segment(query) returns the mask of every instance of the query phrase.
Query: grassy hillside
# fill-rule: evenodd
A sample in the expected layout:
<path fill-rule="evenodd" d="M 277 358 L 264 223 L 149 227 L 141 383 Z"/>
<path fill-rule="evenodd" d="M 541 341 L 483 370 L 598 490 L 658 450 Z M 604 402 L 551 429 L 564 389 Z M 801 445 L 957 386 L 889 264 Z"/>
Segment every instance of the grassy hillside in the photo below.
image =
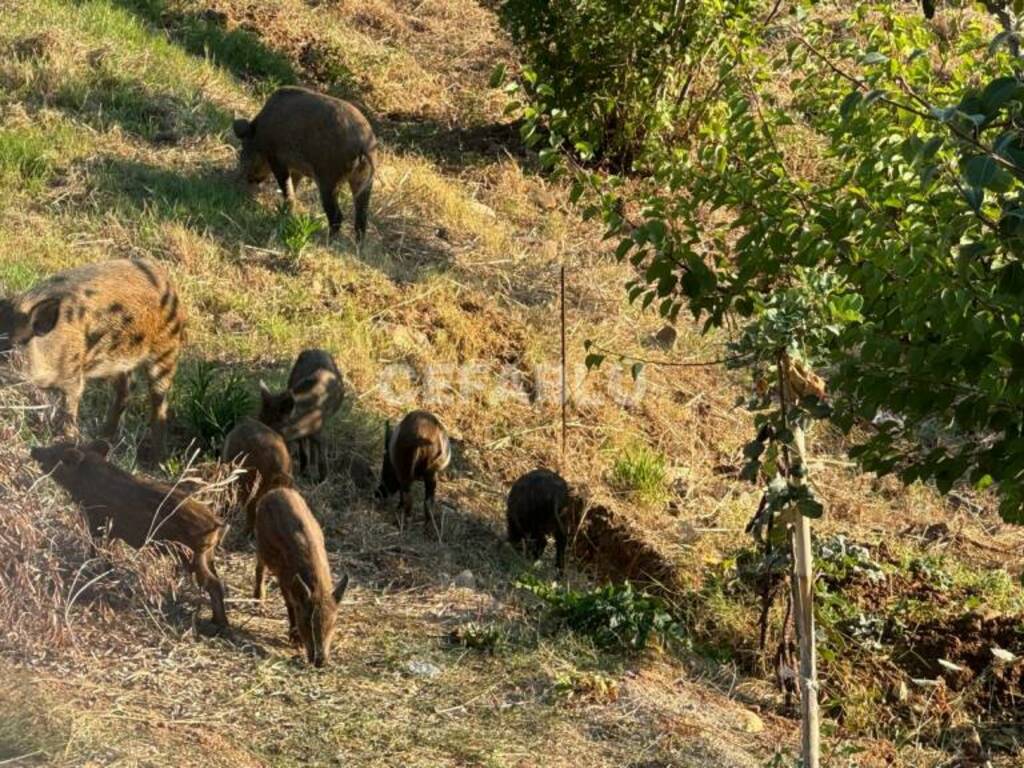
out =
<path fill-rule="evenodd" d="M 203 596 L 164 563 L 115 547 L 103 563 L 89 561 L 73 509 L 27 460 L 27 446 L 48 437 L 30 393 L 14 382 L 0 398 L 0 480 L 12 523 L 0 540 L 0 612 L 10 620 L 0 636 L 0 703 L 16 716 L 0 727 L 0 760 L 59 765 L 756 766 L 794 748 L 797 727 L 771 683 L 771 660 L 757 652 L 758 582 L 745 566 L 753 549 L 743 530 L 758 498 L 737 476 L 750 419 L 733 405 L 744 385 L 717 367 L 649 368 L 638 384 L 616 364 L 585 374 L 583 340 L 657 359 L 711 360 L 723 342 L 684 325 L 671 352 L 653 342 L 661 323 L 626 306 L 622 288 L 629 270 L 612 259 L 597 230 L 577 218 L 562 188 L 540 176 L 503 116 L 503 96 L 486 86 L 493 65 L 514 58 L 491 9 L 472 0 L 305 2 L 298 0 L 4 0 L 0 50 L 0 294 L 14 293 L 59 268 L 109 257 L 143 255 L 160 260 L 173 274 L 190 313 L 189 345 L 173 396 L 173 456 L 161 471 L 212 479 L 218 472 L 210 455 L 192 456 L 196 427 L 186 416 L 201 370 L 240 378 L 254 398 L 258 379 L 281 385 L 297 352 L 310 345 L 332 349 L 348 382 L 345 406 L 330 428 L 331 479 L 301 488 L 323 522 L 333 566 L 352 574 L 330 669 L 308 669 L 286 644 L 283 606 L 275 587 L 264 605 L 251 602 L 251 547 L 236 533 L 222 557 L 234 634 L 209 638 Z M 994 680 L 987 647 L 1021 643 L 1021 532 L 1000 523 L 984 498 L 941 502 L 925 487 L 904 488 L 860 475 L 843 459 L 839 437 L 822 433 L 816 476 L 829 511 L 818 530 L 825 544 L 821 613 L 829 750 L 835 765 L 938 765 L 960 755 L 977 722 L 999 765 L 1018 765 L 1022 740 L 1005 714 L 1020 685 L 1020 670 Z M 572 400 L 565 474 L 598 498 L 607 499 L 681 569 L 684 642 L 638 654 L 600 649 L 585 637 L 552 627 L 534 598 L 512 585 L 528 566 L 502 544 L 504 492 L 523 470 L 558 463 L 558 265 L 565 263 Z M 366 245 L 356 250 L 349 216 L 338 239 L 303 228 L 323 221 L 315 189 L 301 186 L 296 217 L 280 212 L 270 184 L 253 199 L 235 182 L 231 117 L 254 114 L 268 93 L 282 83 L 303 83 L 356 102 L 373 121 L 383 147 Z M 444 515 L 440 536 L 396 528 L 392 513 L 371 503 L 385 422 L 418 405 L 438 412 L 456 437 L 456 460 L 440 491 Z M 137 392 L 115 456 L 130 467 L 145 423 L 143 393 Z M 914 684 L 943 674 L 934 659 L 986 670 L 969 683 Z M 97 385 L 86 395 L 85 430 L 97 426 L 107 394 Z M 569 584 L 586 590 L 591 576 L 570 568 Z M 864 554 L 836 543 L 837 532 L 865 546 Z M 902 630 L 871 629 L 895 615 Z M 963 647 L 941 642 L 957 626 Z"/>

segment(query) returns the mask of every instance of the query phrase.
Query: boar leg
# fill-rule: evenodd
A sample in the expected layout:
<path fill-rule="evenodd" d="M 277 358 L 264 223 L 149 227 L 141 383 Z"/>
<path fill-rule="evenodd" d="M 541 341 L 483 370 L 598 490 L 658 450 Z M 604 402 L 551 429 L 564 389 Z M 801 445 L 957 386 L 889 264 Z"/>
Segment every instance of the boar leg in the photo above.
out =
<path fill-rule="evenodd" d="M 412 495 L 410 487 L 406 487 L 400 490 L 400 499 L 403 523 L 409 520 L 412 514 Z"/>
<path fill-rule="evenodd" d="M 342 214 L 337 202 L 337 183 L 329 184 L 322 180 L 318 180 L 318 184 L 323 208 L 328 220 L 330 233 L 332 235 L 336 235 L 340 230 L 342 219 Z"/>
<path fill-rule="evenodd" d="M 559 528 L 555 533 L 556 551 L 556 568 L 559 575 L 564 575 L 564 561 L 566 546 L 566 536 L 564 531 Z"/>
<path fill-rule="evenodd" d="M 130 382 L 129 373 L 122 373 L 112 378 L 113 395 L 102 432 L 102 436 L 111 439 L 116 436 L 129 394 Z"/>
<path fill-rule="evenodd" d="M 314 455 L 315 457 L 315 463 L 317 468 L 318 478 L 318 482 L 324 482 L 327 478 L 327 464 L 324 451 L 322 437 L 320 433 L 316 433 L 309 438 L 311 450 L 311 462 Z"/>
<path fill-rule="evenodd" d="M 291 600 L 286 597 L 286 605 L 288 616 L 289 629 L 288 634 L 289 641 L 294 645 L 302 645 L 301 636 L 299 632 L 296 620 L 296 614 L 295 609 L 292 604 Z"/>
<path fill-rule="evenodd" d="M 154 365 L 149 371 L 151 411 L 151 425 L 150 429 L 151 451 L 150 457 L 153 462 L 159 462 L 163 457 L 168 408 L 167 395 L 170 389 L 176 367 L 176 354 L 170 360 L 162 364 Z"/>
<path fill-rule="evenodd" d="M 276 158 L 268 158 L 268 162 L 274 175 L 286 204 L 292 205 L 294 198 L 294 189 L 292 180 L 287 166 L 283 164 Z"/>
<path fill-rule="evenodd" d="M 431 475 L 427 475 L 424 479 L 424 526 L 425 530 L 429 530 L 430 526 L 434 521 L 433 508 L 437 482 L 435 477 Z"/>
<path fill-rule="evenodd" d="M 368 221 L 369 204 L 372 190 L 372 177 L 368 180 L 352 177 L 349 182 L 353 198 L 355 223 L 354 223 L 357 242 L 362 242 L 365 237 Z"/>
<path fill-rule="evenodd" d="M 310 453 L 309 440 L 307 437 L 299 438 L 298 445 L 299 471 L 301 475 L 306 476 L 310 460 Z"/>
<path fill-rule="evenodd" d="M 223 585 L 212 569 L 210 559 L 213 553 L 209 550 L 194 556 L 194 564 L 197 583 L 207 591 L 210 597 L 214 622 L 225 629 L 228 625 L 225 607 Z"/>
<path fill-rule="evenodd" d="M 254 599 L 259 600 L 264 600 L 265 580 L 265 566 L 261 559 L 257 556 L 256 561 L 255 578 L 255 582 L 253 594 Z"/>
<path fill-rule="evenodd" d="M 79 378 L 65 385 L 62 390 L 63 410 L 59 422 L 59 428 L 66 436 L 77 439 L 79 432 L 78 426 L 79 406 L 84 388 L 84 379 Z"/>

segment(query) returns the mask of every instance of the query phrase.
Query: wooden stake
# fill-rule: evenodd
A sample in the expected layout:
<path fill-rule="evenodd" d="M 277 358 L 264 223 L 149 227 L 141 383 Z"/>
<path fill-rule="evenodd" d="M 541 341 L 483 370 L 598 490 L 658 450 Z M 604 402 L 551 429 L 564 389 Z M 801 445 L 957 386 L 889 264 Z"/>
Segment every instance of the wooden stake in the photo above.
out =
<path fill-rule="evenodd" d="M 793 559 L 793 572 L 791 583 L 800 654 L 800 692 L 801 696 L 802 768 L 820 768 L 819 710 L 817 696 L 816 652 L 813 607 L 813 577 L 810 520 L 796 509 L 790 511 L 791 544 Z M 783 447 L 788 482 L 797 486 L 805 485 L 807 467 L 805 433 L 799 419 L 789 420 L 788 399 L 791 389 L 787 380 L 789 368 L 787 355 L 783 352 L 777 357 L 780 405 L 784 425 L 792 431 L 795 457 L 784 442 Z"/>
<path fill-rule="evenodd" d="M 797 513 L 794 525 L 792 542 L 794 559 L 793 590 L 798 638 L 800 649 L 800 681 L 802 720 L 802 764 L 804 768 L 819 768 L 820 758 L 818 689 L 816 669 L 816 653 L 813 605 L 813 577 L 810 520 L 804 515 Z M 805 468 L 805 436 L 802 428 L 798 423 L 791 426 L 797 451 L 797 463 Z"/>
<path fill-rule="evenodd" d="M 561 469 L 564 474 L 566 470 L 567 426 L 567 396 L 566 325 L 565 288 L 565 267 L 563 263 L 560 269 L 560 318 L 561 340 L 561 433 L 560 456 Z"/>

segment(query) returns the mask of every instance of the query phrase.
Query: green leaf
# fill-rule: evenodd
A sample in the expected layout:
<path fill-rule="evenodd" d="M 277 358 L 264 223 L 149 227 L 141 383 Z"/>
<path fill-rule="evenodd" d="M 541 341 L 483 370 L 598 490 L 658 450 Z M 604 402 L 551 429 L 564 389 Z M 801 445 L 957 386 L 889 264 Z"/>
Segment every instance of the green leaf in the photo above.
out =
<path fill-rule="evenodd" d="M 597 368 L 601 366 L 605 359 L 605 355 L 594 353 L 589 353 L 585 359 L 585 365 L 588 370 Z"/>
<path fill-rule="evenodd" d="M 981 189 L 990 189 L 994 191 L 1004 192 L 1012 186 L 1014 179 L 989 155 L 980 155 L 971 158 L 964 163 L 962 170 L 965 179 L 970 186 Z"/>
<path fill-rule="evenodd" d="M 813 519 L 817 519 L 821 518 L 824 512 L 824 507 L 822 503 L 815 498 L 808 496 L 797 500 L 796 504 L 797 508 L 801 515 Z"/>
<path fill-rule="evenodd" d="M 638 380 L 644 368 L 644 363 L 640 362 L 634 362 L 631 367 L 631 375 L 633 380 L 636 381 Z"/>
<path fill-rule="evenodd" d="M 1012 31 L 1002 31 L 993 38 L 988 47 L 988 52 L 990 56 L 995 55 L 1002 46 L 1006 45 L 1014 34 Z"/>
<path fill-rule="evenodd" d="M 1022 89 L 1020 81 L 1015 76 L 1004 76 L 991 81 L 982 92 L 981 98 L 990 116 L 996 112 L 1009 101 L 1020 98 Z"/>
<path fill-rule="evenodd" d="M 867 54 L 861 59 L 861 63 L 867 65 L 872 65 L 884 63 L 889 61 L 889 57 L 882 53 L 877 51 L 874 51 Z"/>
<path fill-rule="evenodd" d="M 863 102 L 865 106 L 869 106 L 878 100 L 886 96 L 885 92 L 881 90 L 876 89 L 868 92 L 864 97 Z"/>
<path fill-rule="evenodd" d="M 840 105 L 840 114 L 844 119 L 848 118 L 861 102 L 863 97 L 859 90 L 854 90 L 844 98 Z"/>
<path fill-rule="evenodd" d="M 504 62 L 500 62 L 493 69 L 490 77 L 489 84 L 489 88 L 498 88 L 504 83 L 506 75 L 506 66 Z"/>

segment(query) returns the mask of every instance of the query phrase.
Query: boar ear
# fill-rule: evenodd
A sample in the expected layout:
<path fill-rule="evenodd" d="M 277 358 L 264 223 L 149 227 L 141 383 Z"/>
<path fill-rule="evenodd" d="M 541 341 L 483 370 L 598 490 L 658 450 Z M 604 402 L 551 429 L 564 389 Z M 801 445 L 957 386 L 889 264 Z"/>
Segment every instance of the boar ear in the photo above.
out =
<path fill-rule="evenodd" d="M 294 579 L 296 587 L 304 595 L 306 600 L 312 600 L 312 592 L 308 584 L 303 579 L 300 574 L 296 573 Z"/>
<path fill-rule="evenodd" d="M 241 118 L 239 118 L 234 120 L 232 125 L 233 131 L 237 138 L 242 139 L 246 138 L 252 135 L 252 123 L 248 120 Z"/>
<path fill-rule="evenodd" d="M 335 604 L 339 604 L 347 588 L 349 579 L 348 574 L 344 574 L 333 590 L 333 597 Z"/>
<path fill-rule="evenodd" d="M 59 319 L 61 301 L 59 297 L 45 299 L 33 307 L 29 314 L 29 318 L 34 336 L 45 336 L 53 330 Z"/>
<path fill-rule="evenodd" d="M 68 447 L 63 452 L 60 458 L 60 462 L 71 468 L 76 468 L 81 464 L 85 457 L 84 453 L 76 447 Z"/>
<path fill-rule="evenodd" d="M 107 440 L 97 439 L 84 444 L 82 447 L 84 451 L 98 455 L 103 459 L 107 458 L 111 450 L 111 445 Z"/>
<path fill-rule="evenodd" d="M 293 413 L 295 406 L 295 398 L 291 391 L 289 391 L 282 395 L 279 402 L 279 410 L 282 416 L 288 416 Z"/>

